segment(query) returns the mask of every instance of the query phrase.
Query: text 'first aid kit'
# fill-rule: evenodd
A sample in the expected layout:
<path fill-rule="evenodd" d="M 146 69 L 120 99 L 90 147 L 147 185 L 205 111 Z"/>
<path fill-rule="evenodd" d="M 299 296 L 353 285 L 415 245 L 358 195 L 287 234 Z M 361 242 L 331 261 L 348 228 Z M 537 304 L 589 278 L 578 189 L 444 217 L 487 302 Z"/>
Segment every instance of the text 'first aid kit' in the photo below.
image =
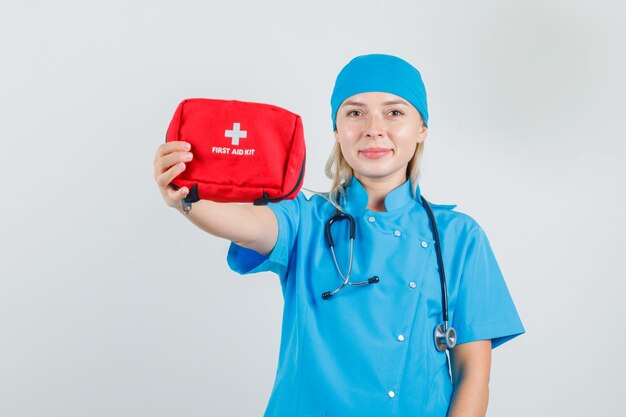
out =
<path fill-rule="evenodd" d="M 302 122 L 299 116 L 287 110 L 273 105 L 232 100 L 222 100 L 202 98 L 184 99 L 178 106 L 167 130 L 166 141 L 183 141 L 191 143 L 192 160 L 187 164 L 187 168 L 172 181 L 174 188 L 188 187 L 190 192 L 183 201 L 191 204 L 201 199 L 219 202 L 252 202 L 260 204 L 295 198 L 303 183 L 305 168 L 305 146 Z"/>

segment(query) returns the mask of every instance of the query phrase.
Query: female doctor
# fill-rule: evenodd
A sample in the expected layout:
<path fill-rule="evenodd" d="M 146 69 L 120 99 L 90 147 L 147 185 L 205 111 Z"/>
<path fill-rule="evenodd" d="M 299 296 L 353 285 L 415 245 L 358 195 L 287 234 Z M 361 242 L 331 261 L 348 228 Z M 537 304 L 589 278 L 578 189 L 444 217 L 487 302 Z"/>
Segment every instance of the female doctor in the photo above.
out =
<path fill-rule="evenodd" d="M 265 417 L 366 417 L 396 416 L 469 417 L 486 415 L 492 349 L 525 332 L 483 229 L 469 216 L 452 209 L 456 206 L 430 204 L 438 232 L 445 281 L 450 327 L 455 328 L 449 348 L 435 344 L 434 331 L 442 322 L 443 300 L 434 232 L 418 182 L 420 160 L 427 134 L 428 114 L 425 88 L 419 71 L 401 58 L 387 55 L 363 55 L 350 60 L 337 77 L 331 99 L 335 146 L 325 170 L 333 182 L 329 195 L 315 195 L 309 199 L 301 193 L 294 199 L 264 206 L 198 201 L 186 217 L 206 232 L 232 241 L 227 264 L 240 274 L 273 271 L 280 277 L 284 299 L 282 337 L 276 378 Z M 154 161 L 154 176 L 166 203 L 183 213 L 180 201 L 189 191 L 186 187 L 176 190 L 168 185 L 194 156 L 189 144 L 181 140 L 160 145 Z M 350 240 L 350 224 L 343 212 L 354 218 L 355 238 Z M 334 244 L 331 248 L 325 232 L 328 226 Z"/>

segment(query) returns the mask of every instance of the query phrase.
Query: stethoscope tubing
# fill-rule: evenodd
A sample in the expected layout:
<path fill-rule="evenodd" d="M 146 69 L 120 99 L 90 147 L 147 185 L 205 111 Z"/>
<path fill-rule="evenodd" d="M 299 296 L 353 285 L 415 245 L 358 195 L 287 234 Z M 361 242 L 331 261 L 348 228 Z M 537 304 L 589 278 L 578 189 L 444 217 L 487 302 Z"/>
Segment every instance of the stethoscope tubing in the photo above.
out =
<path fill-rule="evenodd" d="M 423 196 L 420 196 L 429 219 L 435 243 L 436 255 L 438 267 L 442 297 L 442 314 L 443 324 L 438 325 L 434 331 L 434 339 L 436 348 L 439 352 L 443 352 L 447 349 L 452 349 L 456 346 L 457 338 L 456 330 L 452 327 L 448 325 L 448 307 L 447 286 L 443 261 L 442 250 L 435 218 L 429 203 Z"/>
<path fill-rule="evenodd" d="M 422 201 L 428 215 L 430 222 L 435 243 L 436 254 L 439 272 L 442 296 L 442 305 L 443 319 L 444 323 L 448 323 L 448 308 L 447 287 L 443 262 L 442 253 L 438 232 L 434 215 L 430 206 L 430 205 L 422 195 L 421 197 Z"/>

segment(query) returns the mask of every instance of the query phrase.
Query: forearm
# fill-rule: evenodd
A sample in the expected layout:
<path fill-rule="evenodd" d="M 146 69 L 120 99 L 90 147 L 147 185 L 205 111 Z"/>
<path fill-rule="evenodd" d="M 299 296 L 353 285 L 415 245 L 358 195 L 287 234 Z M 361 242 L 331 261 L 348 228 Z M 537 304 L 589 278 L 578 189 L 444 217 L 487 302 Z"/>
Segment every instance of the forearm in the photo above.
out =
<path fill-rule="evenodd" d="M 219 203 L 205 200 L 201 200 L 192 204 L 192 209 L 184 216 L 199 228 L 212 235 L 230 240 L 243 246 L 249 247 L 263 254 L 267 254 L 272 248 L 276 240 L 277 228 L 275 217 L 269 208 L 249 204 L 227 203 Z M 183 214 L 182 204 L 175 208 Z"/>
<path fill-rule="evenodd" d="M 448 411 L 447 417 L 484 417 L 486 413 L 488 404 L 489 392 L 488 383 L 480 378 L 471 379 L 466 377 L 461 379 L 455 389 L 452 398 L 451 404 Z"/>

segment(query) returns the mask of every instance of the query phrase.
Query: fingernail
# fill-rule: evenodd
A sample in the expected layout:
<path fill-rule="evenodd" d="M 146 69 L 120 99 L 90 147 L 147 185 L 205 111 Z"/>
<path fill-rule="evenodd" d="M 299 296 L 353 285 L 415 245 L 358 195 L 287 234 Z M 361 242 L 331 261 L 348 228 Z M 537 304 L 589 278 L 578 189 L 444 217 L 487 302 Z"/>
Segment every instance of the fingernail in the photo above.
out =
<path fill-rule="evenodd" d="M 185 143 L 184 145 L 184 149 L 186 150 L 190 150 L 191 146 L 189 143 Z"/>
<path fill-rule="evenodd" d="M 184 162 L 180 162 L 178 165 L 178 166 L 180 169 L 184 169 L 185 167 L 185 166 Z"/>

